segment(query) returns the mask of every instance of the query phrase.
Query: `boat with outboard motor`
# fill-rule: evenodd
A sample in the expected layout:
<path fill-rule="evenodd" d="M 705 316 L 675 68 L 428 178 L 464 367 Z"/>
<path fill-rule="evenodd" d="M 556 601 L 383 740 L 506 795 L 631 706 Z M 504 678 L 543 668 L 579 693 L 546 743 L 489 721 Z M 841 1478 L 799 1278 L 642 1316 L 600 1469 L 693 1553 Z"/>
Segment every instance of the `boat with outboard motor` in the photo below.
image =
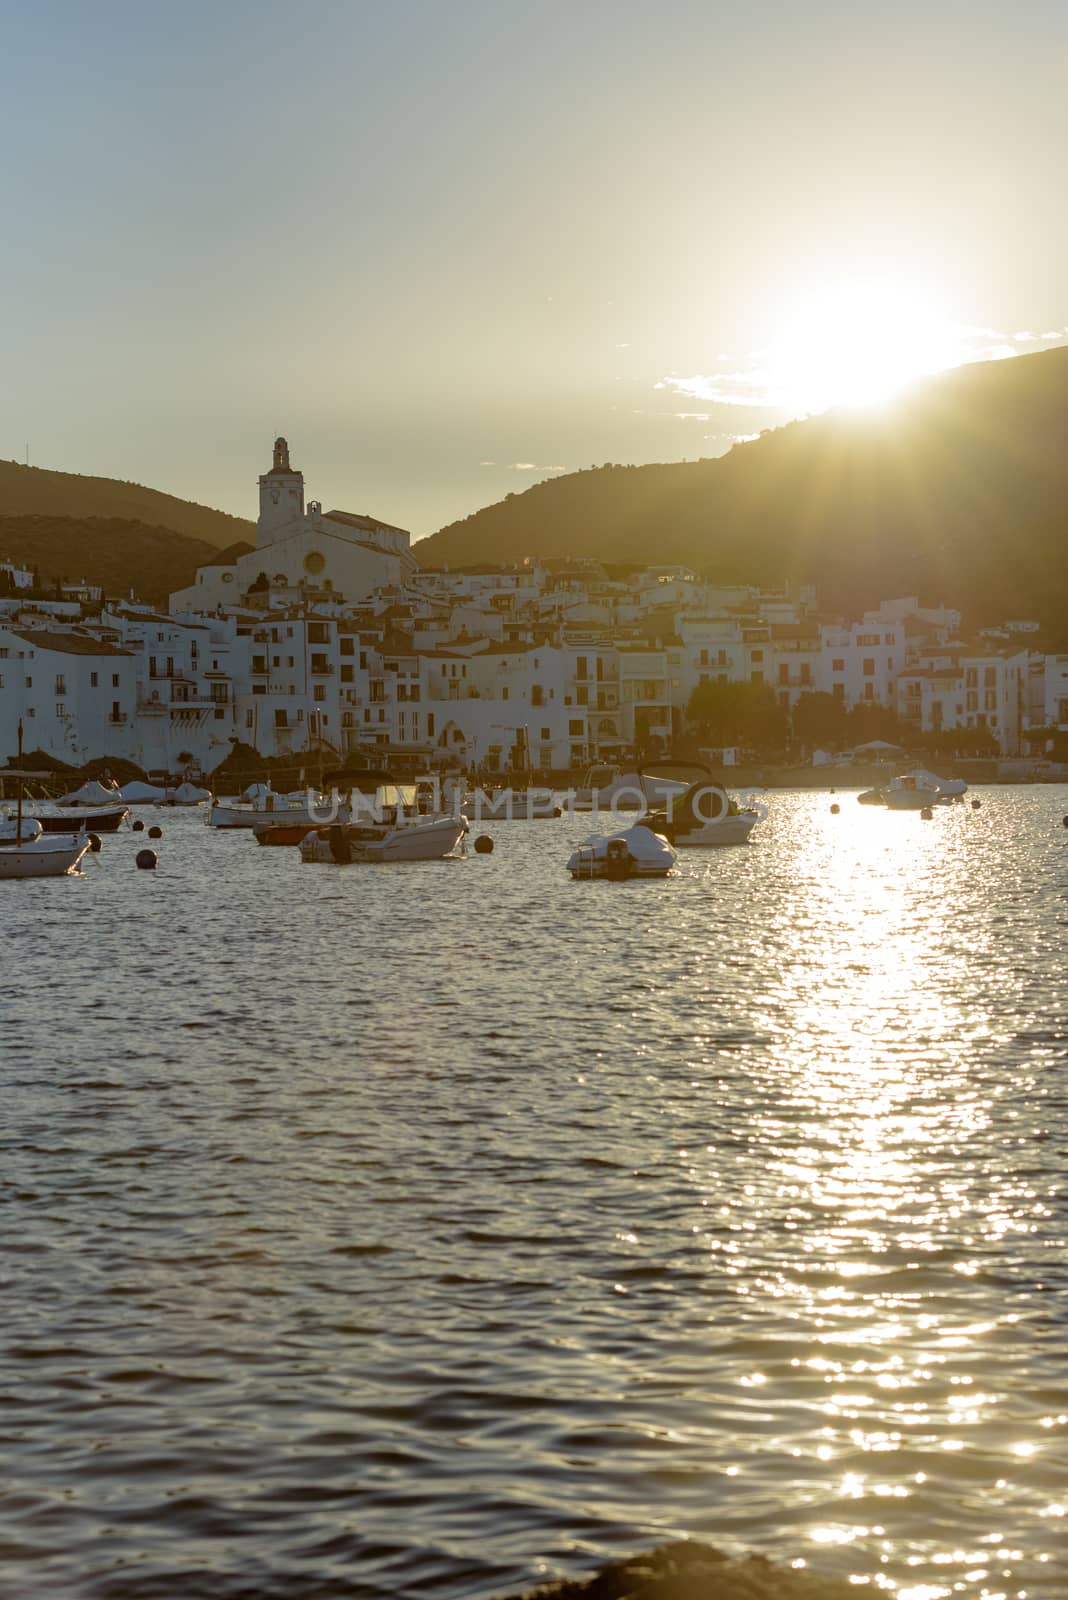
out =
<path fill-rule="evenodd" d="M 300 859 L 305 863 L 340 864 L 433 861 L 453 854 L 466 836 L 469 825 L 465 816 L 426 810 L 427 797 L 417 782 L 404 783 L 385 771 L 337 774 L 350 789 L 345 819 L 311 829 L 299 842 Z"/>
<path fill-rule="evenodd" d="M 278 795 L 268 784 L 253 784 L 238 798 L 215 800 L 205 811 L 205 820 L 211 827 L 219 829 L 254 828 L 277 822 L 293 823 L 304 822 L 310 826 L 321 826 L 332 820 L 347 820 L 337 794 L 325 794 L 313 789 Z"/>
<path fill-rule="evenodd" d="M 676 854 L 667 839 L 642 823 L 637 823 L 612 835 L 595 835 L 578 846 L 568 860 L 567 868 L 574 879 L 604 879 L 620 881 L 638 878 L 665 878 L 676 864 Z"/>
<path fill-rule="evenodd" d="M 761 818 L 760 812 L 750 807 L 743 807 L 718 784 L 710 768 L 699 762 L 667 760 L 643 765 L 640 774 L 641 785 L 650 809 L 639 823 L 666 838 L 677 848 L 733 846 L 745 844 Z"/>

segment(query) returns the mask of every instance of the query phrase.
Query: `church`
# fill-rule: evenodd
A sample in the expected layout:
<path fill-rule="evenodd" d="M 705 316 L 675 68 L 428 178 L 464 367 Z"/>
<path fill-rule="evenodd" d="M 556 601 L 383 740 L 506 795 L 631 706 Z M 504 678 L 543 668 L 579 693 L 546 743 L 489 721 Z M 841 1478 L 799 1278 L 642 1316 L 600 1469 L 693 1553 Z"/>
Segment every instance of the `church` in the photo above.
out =
<path fill-rule="evenodd" d="M 311 595 L 355 605 L 378 589 L 401 584 L 418 566 L 410 550 L 410 533 L 368 515 L 334 510 L 324 513 L 318 501 L 305 502 L 303 473 L 291 465 L 287 439 L 275 439 L 271 468 L 259 477 L 259 508 L 255 550 L 198 569 L 194 584 L 170 595 L 170 613 L 202 612 L 239 603 L 248 591 L 268 588 L 281 601 Z"/>

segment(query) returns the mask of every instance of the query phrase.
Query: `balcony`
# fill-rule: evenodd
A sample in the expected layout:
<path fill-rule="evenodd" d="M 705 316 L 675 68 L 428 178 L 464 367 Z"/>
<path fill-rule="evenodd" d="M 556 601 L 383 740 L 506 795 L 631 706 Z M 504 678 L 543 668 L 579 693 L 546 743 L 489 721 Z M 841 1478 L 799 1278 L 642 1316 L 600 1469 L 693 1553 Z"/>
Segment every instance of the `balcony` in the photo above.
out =
<path fill-rule="evenodd" d="M 310 671 L 313 676 L 331 676 L 334 672 L 334 667 L 323 658 L 313 657 L 310 666 Z"/>
<path fill-rule="evenodd" d="M 128 714 L 112 712 L 108 718 L 108 722 L 112 725 L 117 726 L 126 724 L 128 720 Z"/>

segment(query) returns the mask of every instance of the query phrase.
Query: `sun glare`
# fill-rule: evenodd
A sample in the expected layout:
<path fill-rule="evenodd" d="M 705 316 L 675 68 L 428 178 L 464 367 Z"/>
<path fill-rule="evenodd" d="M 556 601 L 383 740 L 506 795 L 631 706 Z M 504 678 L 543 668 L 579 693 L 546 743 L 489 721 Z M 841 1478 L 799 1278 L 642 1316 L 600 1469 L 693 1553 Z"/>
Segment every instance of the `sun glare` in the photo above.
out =
<path fill-rule="evenodd" d="M 766 363 L 772 384 L 790 409 L 813 414 L 838 405 L 861 407 L 881 404 L 911 380 L 959 364 L 968 358 L 960 329 L 934 306 L 923 292 L 903 283 L 853 279 L 830 286 L 803 304 L 766 353 Z"/>

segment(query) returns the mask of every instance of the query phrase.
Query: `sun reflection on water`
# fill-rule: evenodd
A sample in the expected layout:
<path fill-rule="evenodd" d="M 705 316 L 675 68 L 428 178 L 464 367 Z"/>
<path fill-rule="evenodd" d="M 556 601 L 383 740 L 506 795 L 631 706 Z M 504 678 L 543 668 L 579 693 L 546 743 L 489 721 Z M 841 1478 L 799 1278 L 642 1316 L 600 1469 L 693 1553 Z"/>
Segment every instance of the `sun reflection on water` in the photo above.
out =
<path fill-rule="evenodd" d="M 1024 1213 L 1035 1194 L 1009 1172 L 990 1173 L 973 1153 L 999 1115 L 1000 1087 L 971 1073 L 976 1052 L 989 1046 L 993 1030 L 983 979 L 999 965 L 980 902 L 966 919 L 947 917 L 943 908 L 969 898 L 955 878 L 973 867 L 962 855 L 963 808 L 925 819 L 856 806 L 847 795 L 838 814 L 818 810 L 785 867 L 779 919 L 766 928 L 767 972 L 760 1020 L 766 1035 L 767 1102 L 754 1108 L 754 1135 L 767 1159 L 765 1181 L 748 1214 L 756 1227 L 779 1228 L 784 1244 L 771 1261 L 753 1262 L 761 1290 L 810 1341 L 811 1354 L 790 1361 L 790 1406 L 808 1417 L 793 1453 L 842 1468 L 836 1485 L 804 1486 L 802 1497 L 814 1507 L 806 1537 L 817 1546 L 865 1544 L 882 1552 L 878 1560 L 960 1565 L 956 1556 L 915 1538 L 920 1507 L 955 1474 L 966 1493 L 983 1492 L 998 1500 L 1015 1491 L 1003 1476 L 1007 1459 L 1032 1463 L 1037 1447 L 1005 1416 L 997 1386 L 968 1369 L 995 1370 L 1017 1317 L 1008 1306 L 996 1322 L 961 1320 L 958 1285 L 984 1271 L 984 1254 L 1013 1230 L 1035 1226 Z M 893 1506 L 915 1499 L 905 1532 L 853 1516 L 864 1505 L 894 1518 Z M 950 1592 L 943 1582 L 897 1585 L 898 1600 L 932 1600 Z M 863 1464 L 876 1454 L 892 1470 L 874 1477 Z"/>

